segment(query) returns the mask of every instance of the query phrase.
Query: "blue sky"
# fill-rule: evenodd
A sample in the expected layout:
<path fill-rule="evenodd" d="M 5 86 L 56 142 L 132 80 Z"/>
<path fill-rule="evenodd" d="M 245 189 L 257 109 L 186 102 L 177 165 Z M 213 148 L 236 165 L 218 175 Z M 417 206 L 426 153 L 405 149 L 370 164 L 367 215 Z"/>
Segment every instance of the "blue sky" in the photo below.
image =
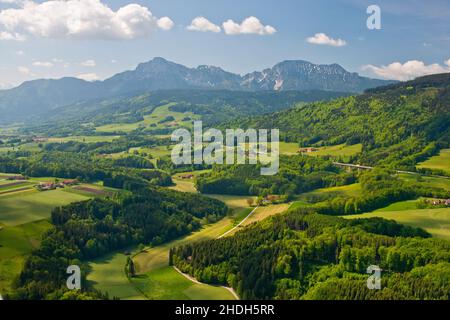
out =
<path fill-rule="evenodd" d="M 63 76 L 75 76 L 93 80 L 106 78 L 118 72 L 135 68 L 137 64 L 159 56 L 189 66 L 204 64 L 219 66 L 230 72 L 243 73 L 266 68 L 286 59 L 302 59 L 317 63 L 339 63 L 348 70 L 372 77 L 403 80 L 424 74 L 450 71 L 450 0 L 339 0 L 335 1 L 325 0 L 162 0 L 98 0 L 44 1 L 0 0 L 0 89 L 16 85 L 24 81 L 39 78 L 59 78 Z M 371 4 L 376 4 L 381 8 L 382 30 L 369 30 L 366 25 L 367 18 L 366 7 Z M 207 32 L 187 30 L 195 17 L 203 17 L 211 23 Z M 246 26 L 240 24 L 249 17 L 256 17 L 261 25 L 252 20 Z M 230 19 L 234 21 L 226 27 L 222 24 Z M 309 37 L 318 40 L 307 42 Z"/>

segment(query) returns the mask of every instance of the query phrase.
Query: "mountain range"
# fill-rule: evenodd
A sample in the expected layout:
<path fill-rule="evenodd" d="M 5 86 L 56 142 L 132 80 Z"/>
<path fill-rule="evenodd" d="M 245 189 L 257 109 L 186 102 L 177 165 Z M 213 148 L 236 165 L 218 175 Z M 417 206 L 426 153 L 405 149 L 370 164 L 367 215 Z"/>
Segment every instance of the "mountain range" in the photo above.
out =
<path fill-rule="evenodd" d="M 338 64 L 320 65 L 301 60 L 291 61 L 285 61 L 277 64 L 272 68 L 257 72 L 253 72 L 243 76 L 228 72 L 218 67 L 201 65 L 196 68 L 191 68 L 160 58 L 155 58 L 148 62 L 139 64 L 135 70 L 122 72 L 102 81 L 90 82 L 74 78 L 64 78 L 56 80 L 50 80 L 44 79 L 25 82 L 16 88 L 0 91 L 0 123 L 7 123 L 13 121 L 20 121 L 32 115 L 43 114 L 56 108 L 80 102 L 109 97 L 138 94 L 143 92 L 174 89 L 197 89 L 247 91 L 264 91 L 268 90 L 283 91 L 301 91 L 314 90 L 359 93 L 367 89 L 393 83 L 389 81 L 367 78 L 347 71 Z"/>

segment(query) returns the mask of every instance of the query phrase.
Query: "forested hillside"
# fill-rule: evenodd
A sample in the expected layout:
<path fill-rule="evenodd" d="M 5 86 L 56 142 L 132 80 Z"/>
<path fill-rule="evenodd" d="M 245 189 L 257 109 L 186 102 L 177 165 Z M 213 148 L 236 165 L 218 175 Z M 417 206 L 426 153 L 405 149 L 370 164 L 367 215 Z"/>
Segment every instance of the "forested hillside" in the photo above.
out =
<path fill-rule="evenodd" d="M 281 92 L 271 91 L 254 92 L 215 90 L 165 90 L 107 98 L 94 100 L 86 102 L 68 105 L 32 118 L 24 132 L 32 132 L 56 134 L 77 132 L 83 134 L 95 132 L 95 126 L 113 123 L 135 123 L 143 120 L 145 115 L 151 114 L 157 107 L 170 104 L 170 110 L 177 112 L 190 112 L 201 117 L 206 125 L 213 125 L 226 120 L 236 119 L 238 117 L 270 113 L 286 109 L 298 103 L 304 103 L 323 100 L 328 100 L 349 95 L 348 93 L 316 90 L 304 91 L 285 91 Z"/>
<path fill-rule="evenodd" d="M 296 155 L 298 156 L 281 156 L 280 161 L 282 165 L 277 175 L 271 176 L 260 176 L 260 165 L 220 165 L 214 166 L 212 171 L 197 178 L 197 189 L 201 192 L 207 194 L 255 195 L 258 196 L 265 196 L 272 194 L 283 195 L 284 200 L 291 200 L 294 195 L 309 191 L 314 189 L 333 186 L 345 185 L 355 182 L 356 176 L 351 173 L 347 173 L 333 165 L 331 161 L 322 159 Z"/>
<path fill-rule="evenodd" d="M 171 250 L 171 262 L 183 271 L 206 283 L 232 286 L 243 299 L 348 299 L 352 300 L 379 299 L 450 299 L 450 242 L 436 239 L 428 239 L 428 235 L 422 230 L 399 225 L 394 222 L 380 219 L 366 219 L 349 221 L 339 218 L 320 215 L 309 210 L 301 209 L 276 216 L 245 229 L 234 236 L 217 240 L 185 245 Z M 379 265 L 382 270 L 382 290 L 369 290 L 366 285 L 367 279 L 366 269 L 370 265 Z"/>
<path fill-rule="evenodd" d="M 421 78 L 411 81 L 370 90 L 361 95 L 337 99 L 330 102 L 318 102 L 298 106 L 292 109 L 269 115 L 247 118 L 224 124 L 223 127 L 276 128 L 280 129 L 282 139 L 288 142 L 298 142 L 302 146 L 318 146 L 344 144 L 351 145 L 359 143 L 363 144 L 363 153 L 355 161 L 366 164 L 390 165 L 397 168 L 415 170 L 415 164 L 438 152 L 442 148 L 448 148 L 450 141 L 450 74 L 440 74 Z"/>
<path fill-rule="evenodd" d="M 14 293 L 6 297 L 14 299 L 81 299 L 104 298 L 102 294 L 94 291 L 84 279 L 83 284 L 83 290 L 79 292 L 68 291 L 66 285 L 66 267 L 75 264 L 83 267 L 83 276 L 87 274 L 86 260 L 94 258 L 118 249 L 124 249 L 128 246 L 143 243 L 149 243 L 157 245 L 189 233 L 200 228 L 202 224 L 214 222 L 224 217 L 227 212 L 227 207 L 220 201 L 196 195 L 184 194 L 173 191 L 150 189 L 113 200 L 92 200 L 77 203 L 53 210 L 51 220 L 54 227 L 44 235 L 40 248 L 32 253 L 27 259 L 23 269 L 15 283 Z"/>

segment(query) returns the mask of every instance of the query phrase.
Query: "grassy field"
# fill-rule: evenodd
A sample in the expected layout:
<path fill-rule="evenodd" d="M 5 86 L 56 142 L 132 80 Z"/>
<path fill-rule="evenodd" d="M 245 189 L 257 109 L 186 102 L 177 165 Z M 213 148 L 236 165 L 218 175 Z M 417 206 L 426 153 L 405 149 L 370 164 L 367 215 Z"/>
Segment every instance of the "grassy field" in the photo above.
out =
<path fill-rule="evenodd" d="M 21 269 L 26 255 L 39 246 L 42 234 L 50 228 L 51 224 L 46 219 L 17 226 L 0 226 L 0 294 L 5 292 L 10 288 L 12 281 L 19 273 Z"/>
<path fill-rule="evenodd" d="M 385 212 L 398 211 L 411 210 L 415 210 L 419 208 L 417 208 L 418 200 L 410 200 L 406 201 L 403 201 L 394 203 L 384 208 L 378 209 L 373 212 Z"/>
<path fill-rule="evenodd" d="M 175 185 L 169 188 L 170 189 L 178 191 L 183 192 L 197 193 L 198 192 L 196 188 L 195 187 L 195 177 L 196 177 L 200 175 L 212 171 L 210 170 L 199 170 L 197 171 L 196 171 L 181 173 L 172 176 L 172 179 Z M 187 175 L 191 173 L 194 177 L 193 179 L 182 179 L 181 176 Z"/>
<path fill-rule="evenodd" d="M 406 174 L 399 174 L 399 177 L 405 181 L 418 182 L 424 186 L 440 188 L 447 190 L 450 190 L 450 179 L 435 177 L 429 177 L 416 175 Z"/>
<path fill-rule="evenodd" d="M 126 264 L 127 258 L 125 254 L 116 252 L 98 259 L 90 263 L 91 271 L 87 276 L 87 280 L 90 281 L 95 288 L 103 292 L 107 292 L 110 298 L 116 297 L 122 299 L 139 300 L 146 299 L 130 282 L 126 276 L 124 270 Z"/>
<path fill-rule="evenodd" d="M 129 281 L 125 275 L 124 270 L 127 257 L 121 253 L 116 253 L 95 261 L 91 263 L 92 271 L 87 278 L 94 283 L 94 287 L 100 290 L 107 292 L 111 297 L 116 296 L 122 299 L 144 299 L 143 292 L 148 299 L 176 299 L 180 298 L 187 299 L 200 299 L 205 295 L 216 300 L 224 299 L 229 294 L 226 289 L 203 285 L 195 285 L 171 268 L 168 267 L 168 254 L 171 247 L 185 243 L 216 238 L 227 230 L 232 222 L 231 217 L 227 217 L 216 223 L 205 227 L 203 229 L 188 236 L 163 245 L 148 249 L 138 254 L 133 258 L 137 271 L 139 275 Z"/>
<path fill-rule="evenodd" d="M 270 205 L 266 206 L 258 207 L 252 215 L 243 223 L 241 225 L 237 230 L 244 227 L 256 222 L 263 220 L 271 216 L 287 211 L 291 205 L 290 203 L 285 203 L 283 204 Z"/>
<path fill-rule="evenodd" d="M 150 299 L 155 300 L 234 300 L 233 295 L 227 290 L 221 287 L 195 283 L 187 279 L 182 275 L 177 272 L 171 267 L 164 267 L 143 275 L 140 275 L 132 279 L 133 284 Z"/>
<path fill-rule="evenodd" d="M 71 141 L 87 143 L 107 142 L 111 142 L 116 139 L 120 137 L 120 136 L 115 135 L 113 136 L 80 136 L 58 137 L 53 137 L 48 139 L 48 142 L 55 142 L 62 143 Z"/>
<path fill-rule="evenodd" d="M 123 123 L 109 124 L 97 127 L 96 126 L 96 131 L 99 132 L 109 133 L 120 132 L 128 133 L 140 127 L 142 122 L 138 122 L 134 123 Z"/>
<path fill-rule="evenodd" d="M 289 155 L 293 155 L 298 154 L 298 151 L 300 148 L 298 143 L 291 143 L 281 142 L 279 143 L 280 149 L 280 154 Z"/>
<path fill-rule="evenodd" d="M 230 229 L 233 225 L 233 221 L 231 217 L 227 217 L 218 222 L 204 227 L 202 229 L 187 236 L 170 242 L 153 248 L 149 248 L 135 256 L 133 259 L 135 263 L 136 269 L 139 274 L 143 274 L 149 272 L 168 266 L 168 254 L 171 247 L 177 246 L 198 241 L 215 239 Z"/>
<path fill-rule="evenodd" d="M 88 197 L 74 193 L 66 192 L 63 190 L 53 190 L 44 192 L 32 191 L 24 193 L 0 196 L 0 223 L 10 226 L 14 226 L 30 222 L 49 218 L 52 209 L 59 206 L 66 205 L 70 203 L 89 199 Z"/>
<path fill-rule="evenodd" d="M 42 234 L 52 226 L 48 220 L 49 219 L 52 208 L 78 201 L 87 200 L 95 195 L 89 194 L 84 195 L 75 193 L 69 188 L 39 192 L 32 187 L 37 180 L 32 179 L 16 185 L 16 189 L 7 190 L 2 192 L 12 191 L 9 193 L 0 194 L 0 294 L 8 289 L 11 285 L 12 280 L 20 271 L 26 255 L 39 246 Z M 15 191 L 24 185 L 28 188 L 28 191 Z M 51 181 L 52 177 L 46 180 L 41 178 L 41 181 Z M 5 187 L 5 182 L 1 184 Z"/>
<path fill-rule="evenodd" d="M 141 288 L 150 299 L 163 297 L 167 299 L 177 299 L 181 297 L 192 299 L 203 299 L 205 296 L 215 300 L 226 299 L 231 299 L 234 297 L 224 288 L 204 285 L 194 284 L 170 268 L 168 270 L 168 254 L 171 247 L 178 246 L 187 243 L 215 239 L 229 230 L 238 223 L 237 219 L 243 219 L 249 212 L 247 201 L 248 197 L 217 195 L 207 195 L 210 197 L 218 199 L 226 203 L 231 210 L 232 208 L 232 214 L 213 224 L 205 226 L 200 230 L 180 239 L 152 248 L 148 248 L 144 251 L 136 255 L 133 259 L 137 271 L 140 276 L 132 279 L 133 284 Z M 180 287 L 176 287 L 176 283 L 181 281 Z"/>
<path fill-rule="evenodd" d="M 450 149 L 443 149 L 442 151 L 441 149 L 439 155 L 431 157 L 431 158 L 417 165 L 417 168 L 422 168 L 437 169 L 442 170 L 448 173 L 450 173 Z"/>
<path fill-rule="evenodd" d="M 215 197 L 225 202 L 236 211 L 234 217 L 227 217 L 216 223 L 205 227 L 201 230 L 194 233 L 188 236 L 154 248 L 150 248 L 136 255 L 133 259 L 139 276 L 132 279 L 133 284 L 139 287 L 150 299 L 202 299 L 207 298 L 216 300 L 219 299 L 232 299 L 233 297 L 225 288 L 194 284 L 186 279 L 168 266 L 168 252 L 171 247 L 204 240 L 216 239 L 241 221 L 249 214 L 252 209 L 247 207 L 246 201 L 247 197 L 237 197 L 220 195 Z M 288 209 L 289 204 L 276 205 L 258 208 L 250 218 L 244 222 L 243 226 L 266 218 L 272 215 L 283 212 Z M 189 284 L 189 288 L 185 287 Z M 238 228 L 233 233 L 239 230 Z"/>
<path fill-rule="evenodd" d="M 137 151 L 139 153 L 146 153 L 151 155 L 156 158 L 158 158 L 171 155 L 171 146 L 154 146 L 156 147 L 148 148 L 144 148 L 140 147 L 134 148 L 130 148 L 128 152 L 132 154 Z"/>
<path fill-rule="evenodd" d="M 182 126 L 190 127 L 192 125 L 192 119 L 200 119 L 199 116 L 194 114 L 190 112 L 183 113 L 170 111 L 169 108 L 174 104 L 166 104 L 168 105 L 161 106 L 157 108 L 149 115 L 144 116 L 144 120 L 139 122 L 131 123 L 122 123 L 110 124 L 102 126 L 97 127 L 96 130 L 98 132 L 105 132 L 109 133 L 116 132 L 123 132 L 127 133 L 137 129 L 141 127 L 146 128 L 160 129 L 169 128 L 176 128 Z M 171 115 L 174 119 L 173 121 L 161 122 L 162 120 Z M 191 119 L 191 120 L 184 120 L 187 118 Z"/>
<path fill-rule="evenodd" d="M 193 300 L 210 299 L 218 300 L 225 299 L 234 299 L 233 295 L 225 288 L 199 284 L 195 284 L 184 277 L 168 266 L 168 255 L 170 247 L 192 242 L 210 239 L 215 239 L 233 227 L 234 223 L 234 218 L 244 212 L 248 212 L 246 197 L 220 196 L 212 196 L 226 202 L 233 211 L 233 215 L 228 216 L 216 223 L 205 226 L 200 230 L 187 236 L 153 248 L 148 248 L 132 257 L 139 275 L 129 281 L 124 272 L 127 256 L 120 252 L 114 253 L 90 263 L 92 270 L 87 279 L 93 283 L 95 288 L 109 293 L 110 297 L 118 297 L 122 299 L 189 299 Z"/>
<path fill-rule="evenodd" d="M 436 237 L 450 240 L 450 208 L 426 209 L 407 209 L 403 210 L 404 207 L 401 206 L 402 210 L 396 211 L 389 211 L 379 210 L 375 212 L 359 215 L 345 216 L 344 218 L 350 219 L 363 218 L 379 217 L 396 221 L 403 224 L 423 228 L 431 234 Z"/>
<path fill-rule="evenodd" d="M 314 151 L 310 153 L 307 153 L 307 155 L 312 156 L 323 156 L 342 157 L 345 159 L 349 157 L 357 154 L 361 152 L 362 150 L 362 144 L 358 144 L 349 146 L 345 144 L 341 144 L 341 145 L 332 146 L 320 147 L 318 151 Z"/>
<path fill-rule="evenodd" d="M 361 195 L 361 187 L 359 183 L 348 185 L 343 186 L 326 188 L 319 189 L 299 195 L 296 200 L 300 201 L 300 205 L 304 202 L 310 203 L 313 202 L 318 202 L 335 197 L 350 197 L 357 196 Z M 293 205 L 295 206 L 295 202 Z"/>

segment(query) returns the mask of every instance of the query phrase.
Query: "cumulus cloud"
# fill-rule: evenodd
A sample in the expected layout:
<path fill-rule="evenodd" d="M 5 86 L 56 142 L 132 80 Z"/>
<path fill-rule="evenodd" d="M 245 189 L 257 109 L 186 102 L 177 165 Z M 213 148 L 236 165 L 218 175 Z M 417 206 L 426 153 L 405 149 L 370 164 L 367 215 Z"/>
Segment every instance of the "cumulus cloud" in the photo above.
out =
<path fill-rule="evenodd" d="M 33 66 L 40 67 L 45 67 L 50 68 L 48 67 L 53 67 L 53 63 L 45 61 L 35 61 L 34 63 L 33 61 Z"/>
<path fill-rule="evenodd" d="M 341 47 L 346 45 L 346 41 L 341 39 L 334 39 L 330 37 L 324 33 L 316 33 L 313 37 L 309 37 L 305 40 L 309 43 L 319 45 L 326 45 L 338 47 Z"/>
<path fill-rule="evenodd" d="M 363 66 L 363 70 L 368 70 L 381 77 L 386 79 L 393 80 L 407 81 L 421 76 L 433 74 L 444 73 L 450 72 L 450 59 L 444 62 L 446 66 L 443 66 L 437 63 L 432 64 L 428 65 L 421 61 L 415 60 L 408 61 L 404 63 L 396 62 L 390 64 L 386 66 L 379 66 L 369 65 Z"/>
<path fill-rule="evenodd" d="M 271 35 L 277 32 L 275 28 L 269 25 L 264 26 L 258 18 L 252 16 L 245 19 L 241 24 L 237 23 L 230 19 L 223 23 L 223 28 L 226 34 L 229 35 L 250 34 L 267 35 Z"/>
<path fill-rule="evenodd" d="M 80 74 L 76 75 L 76 78 L 81 79 L 87 81 L 91 81 L 89 82 L 100 80 L 100 77 L 95 73 L 86 73 L 84 74 Z"/>
<path fill-rule="evenodd" d="M 18 33 L 13 32 L 1 31 L 0 32 L 0 40 L 4 40 L 19 41 L 24 41 L 25 39 L 26 38 L 22 35 Z M 1 15 L 1 11 L 0 13 Z"/>
<path fill-rule="evenodd" d="M 191 31 L 210 32 L 218 33 L 221 32 L 221 28 L 204 17 L 196 17 L 196 18 L 192 20 L 191 24 L 186 28 Z"/>
<path fill-rule="evenodd" d="M 137 4 L 129 4 L 119 8 L 116 12 L 99 0 L 51 0 L 40 3 L 26 1 L 18 8 L 11 8 L 0 11 L 0 39 L 16 38 L 28 35 L 46 38 L 84 38 L 107 39 L 131 39 L 149 36 L 155 29 L 170 30 L 173 26 L 173 22 L 169 17 L 158 18 L 154 16 L 148 8 Z"/>
<path fill-rule="evenodd" d="M 91 60 L 88 60 L 81 62 L 81 65 L 85 67 L 95 67 L 96 65 L 96 64 L 95 60 L 89 59 Z"/>
<path fill-rule="evenodd" d="M 167 31 L 172 29 L 174 25 L 174 22 L 168 17 L 164 17 L 157 20 L 157 24 L 160 29 Z"/>

